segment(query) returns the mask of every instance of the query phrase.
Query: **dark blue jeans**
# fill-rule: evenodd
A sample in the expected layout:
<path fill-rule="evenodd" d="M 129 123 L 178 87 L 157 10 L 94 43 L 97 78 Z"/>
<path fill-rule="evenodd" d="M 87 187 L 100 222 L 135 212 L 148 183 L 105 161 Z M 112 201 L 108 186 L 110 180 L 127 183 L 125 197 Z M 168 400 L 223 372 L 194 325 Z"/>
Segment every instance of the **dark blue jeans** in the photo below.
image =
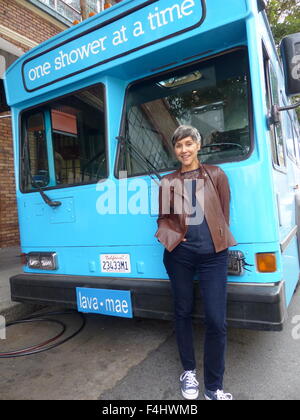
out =
<path fill-rule="evenodd" d="M 179 245 L 172 252 L 164 251 L 164 264 L 170 279 L 174 299 L 175 327 L 179 353 L 184 370 L 192 370 L 196 368 L 194 350 L 192 316 L 194 297 L 194 278 L 196 270 L 199 274 L 201 294 L 203 299 L 205 318 L 204 370 L 204 384 L 207 389 L 213 391 L 223 388 L 223 377 L 225 369 L 225 355 L 227 330 L 226 317 L 227 295 L 227 271 L 228 249 L 212 254 L 197 254 Z"/>

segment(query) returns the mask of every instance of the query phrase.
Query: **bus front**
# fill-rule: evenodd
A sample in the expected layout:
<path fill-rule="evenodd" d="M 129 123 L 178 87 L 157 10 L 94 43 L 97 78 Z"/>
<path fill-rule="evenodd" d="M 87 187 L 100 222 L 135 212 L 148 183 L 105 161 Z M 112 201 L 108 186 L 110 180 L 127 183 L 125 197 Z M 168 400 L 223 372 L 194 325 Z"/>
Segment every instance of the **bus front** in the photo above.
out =
<path fill-rule="evenodd" d="M 254 62 L 263 60 L 257 46 L 262 44 L 257 31 L 260 12 L 258 1 L 222 0 L 159 0 L 153 1 L 126 0 L 47 41 L 20 58 L 8 71 L 6 77 L 6 90 L 13 117 L 16 185 L 22 251 L 25 255 L 24 273 L 11 278 L 12 300 L 67 305 L 84 312 L 127 317 L 137 316 L 169 319 L 172 315 L 169 281 L 162 262 L 163 246 L 155 239 L 158 197 L 158 180 L 161 175 L 178 168 L 171 144 L 171 135 L 180 124 L 190 124 L 198 128 L 204 139 L 199 157 L 202 162 L 221 166 L 228 176 L 231 188 L 230 228 L 239 245 L 231 249 L 228 270 L 228 319 L 235 325 L 253 328 L 281 329 L 285 310 L 285 297 L 281 266 L 271 273 L 258 272 L 255 256 L 260 253 L 278 254 L 278 231 L 274 203 L 268 145 L 260 136 L 267 135 L 264 119 L 265 109 L 261 71 Z M 200 296 L 196 293 L 196 299 L 200 301 L 195 316 L 202 319 L 203 314 Z"/>

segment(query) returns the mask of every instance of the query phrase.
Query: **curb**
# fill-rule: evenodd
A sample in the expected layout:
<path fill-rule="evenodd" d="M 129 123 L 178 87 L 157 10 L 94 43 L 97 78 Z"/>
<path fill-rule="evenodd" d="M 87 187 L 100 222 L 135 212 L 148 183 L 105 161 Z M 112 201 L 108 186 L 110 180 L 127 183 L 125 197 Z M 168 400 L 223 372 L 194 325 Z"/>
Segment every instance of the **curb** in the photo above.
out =
<path fill-rule="evenodd" d="M 45 307 L 45 305 L 30 304 L 17 302 L 6 302 L 8 303 L 4 303 L 0 304 L 0 315 L 4 317 L 5 319 L 6 324 L 23 318 L 31 314 L 36 311 L 41 309 Z"/>

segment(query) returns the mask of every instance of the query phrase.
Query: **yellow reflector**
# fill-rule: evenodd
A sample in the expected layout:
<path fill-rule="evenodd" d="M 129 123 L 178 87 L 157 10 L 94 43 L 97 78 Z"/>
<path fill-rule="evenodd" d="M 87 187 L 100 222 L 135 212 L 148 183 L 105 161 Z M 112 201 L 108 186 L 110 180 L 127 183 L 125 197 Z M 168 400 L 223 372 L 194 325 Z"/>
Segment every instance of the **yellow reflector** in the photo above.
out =
<path fill-rule="evenodd" d="M 257 270 L 260 272 L 265 272 L 263 273 L 271 272 L 275 272 L 277 268 L 276 265 L 276 257 L 275 253 L 257 253 L 256 256 Z"/>

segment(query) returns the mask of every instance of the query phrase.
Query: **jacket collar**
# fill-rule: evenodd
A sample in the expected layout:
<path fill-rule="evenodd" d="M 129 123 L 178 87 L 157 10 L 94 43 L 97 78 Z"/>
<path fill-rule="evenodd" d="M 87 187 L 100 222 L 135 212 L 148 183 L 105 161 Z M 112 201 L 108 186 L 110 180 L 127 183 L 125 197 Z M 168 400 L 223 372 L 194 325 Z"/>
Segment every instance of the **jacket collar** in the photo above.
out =
<path fill-rule="evenodd" d="M 199 166 L 200 170 L 198 176 L 199 179 L 203 178 L 204 180 L 205 182 L 207 178 L 208 177 L 206 169 L 204 164 L 202 164 L 199 160 Z M 178 169 L 172 173 L 172 177 L 175 178 L 182 179 L 182 177 L 181 168 Z"/>

